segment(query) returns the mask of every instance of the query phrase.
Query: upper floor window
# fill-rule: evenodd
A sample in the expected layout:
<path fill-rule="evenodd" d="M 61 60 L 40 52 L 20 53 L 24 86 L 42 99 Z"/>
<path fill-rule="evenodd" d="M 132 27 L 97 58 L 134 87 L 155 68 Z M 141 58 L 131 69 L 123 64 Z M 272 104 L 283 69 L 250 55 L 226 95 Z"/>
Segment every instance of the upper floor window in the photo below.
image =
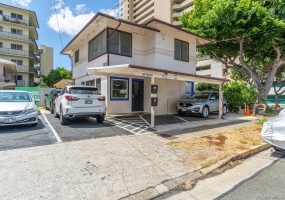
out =
<path fill-rule="evenodd" d="M 104 30 L 104 31 L 91 40 L 90 39 L 89 46 L 89 52 L 88 54 L 89 60 L 95 59 L 97 57 L 107 52 L 107 47 L 106 42 L 107 44 L 106 34 L 106 30 Z"/>
<path fill-rule="evenodd" d="M 3 26 L 0 26 L 0 30 L 2 33 L 3 29 Z"/>
<path fill-rule="evenodd" d="M 75 63 L 79 62 L 79 51 L 78 49 L 75 53 Z"/>
<path fill-rule="evenodd" d="M 23 60 L 20 60 L 12 59 L 10 60 L 18 65 L 21 65 L 22 67 L 23 63 Z"/>
<path fill-rule="evenodd" d="M 23 50 L 23 46 L 21 45 L 15 44 L 11 44 L 11 49 L 19 50 Z"/>
<path fill-rule="evenodd" d="M 3 42 L 0 42 L 0 48 L 3 48 Z"/>
<path fill-rule="evenodd" d="M 182 61 L 189 62 L 189 43 L 187 42 L 176 39 L 175 40 L 175 47 L 174 52 L 175 56 L 175 60 L 180 60 Z"/>
<path fill-rule="evenodd" d="M 109 52 L 111 53 L 128 56 L 132 56 L 132 35 L 129 33 L 127 33 L 119 31 L 114 31 L 114 33 L 112 29 L 109 29 L 109 36 L 110 34 L 109 43 Z"/>
<path fill-rule="evenodd" d="M 0 10 L 0 15 L 3 15 L 3 10 Z"/>
<path fill-rule="evenodd" d="M 21 20 L 23 19 L 23 16 L 19 14 L 13 13 L 11 13 L 11 17 L 14 18 Z"/>
<path fill-rule="evenodd" d="M 11 33 L 16 34 L 22 35 L 23 31 L 18 29 L 11 28 Z"/>

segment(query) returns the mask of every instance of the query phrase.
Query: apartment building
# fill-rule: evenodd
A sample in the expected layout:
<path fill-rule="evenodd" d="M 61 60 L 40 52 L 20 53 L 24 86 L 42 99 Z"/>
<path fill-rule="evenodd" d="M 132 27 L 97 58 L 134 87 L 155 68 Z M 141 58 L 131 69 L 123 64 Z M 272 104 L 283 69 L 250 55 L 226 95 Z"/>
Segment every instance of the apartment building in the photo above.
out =
<path fill-rule="evenodd" d="M 181 27 L 181 23 L 177 18 L 185 12 L 189 12 L 193 7 L 193 0 L 120 0 L 120 10 L 119 17 L 122 19 L 128 20 L 132 22 L 141 24 L 145 24 L 149 21 L 155 18 L 178 27 Z M 216 61 L 212 60 L 208 58 L 203 58 L 201 59 L 197 59 L 197 66 L 196 64 L 197 69 L 196 74 L 209 76 L 222 78 L 227 71 L 222 64 Z"/>
<path fill-rule="evenodd" d="M 46 77 L 53 68 L 54 64 L 54 62 L 53 64 L 54 56 L 54 49 L 52 47 L 48 47 L 45 45 L 41 44 L 39 50 L 39 58 L 40 60 L 39 65 L 36 65 L 36 69 L 38 70 L 40 75 L 45 75 Z M 35 80 L 36 84 L 38 80 Z"/>
<path fill-rule="evenodd" d="M 14 82 L 17 86 L 21 86 L 30 87 L 34 86 L 34 79 L 40 77 L 35 67 L 39 62 L 38 53 L 38 46 L 36 42 L 38 38 L 37 28 L 39 28 L 36 13 L 33 11 L 23 9 L 15 7 L 0 3 L 0 58 L 1 58 L 17 63 L 18 67 L 18 73 L 8 73 L 6 79 L 10 82 Z"/>

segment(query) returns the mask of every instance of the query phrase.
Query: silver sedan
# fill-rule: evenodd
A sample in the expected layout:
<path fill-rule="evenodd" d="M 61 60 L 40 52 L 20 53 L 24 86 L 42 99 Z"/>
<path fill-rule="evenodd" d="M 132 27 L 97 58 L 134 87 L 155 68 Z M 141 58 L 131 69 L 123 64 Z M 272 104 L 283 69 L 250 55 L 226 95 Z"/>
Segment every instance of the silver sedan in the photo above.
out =
<path fill-rule="evenodd" d="M 178 102 L 177 107 L 177 111 L 179 115 L 192 114 L 198 114 L 205 118 L 208 117 L 209 113 L 219 111 L 219 93 L 217 92 L 195 92 L 195 93 Z M 227 111 L 227 101 L 224 97 L 223 100 L 223 114 L 225 115 Z"/>
<path fill-rule="evenodd" d="M 37 126 L 38 122 L 38 110 L 36 104 L 36 98 L 35 100 L 31 93 L 25 91 L 5 90 L 0 90 L 0 126 L 21 125 L 25 124 L 29 124 L 33 126 Z"/>

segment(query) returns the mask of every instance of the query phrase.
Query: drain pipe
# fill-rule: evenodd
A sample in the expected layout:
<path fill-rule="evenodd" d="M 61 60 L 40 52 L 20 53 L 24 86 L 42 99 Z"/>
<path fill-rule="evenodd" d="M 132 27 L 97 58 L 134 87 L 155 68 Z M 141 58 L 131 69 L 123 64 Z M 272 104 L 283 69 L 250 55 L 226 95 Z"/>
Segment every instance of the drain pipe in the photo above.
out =
<path fill-rule="evenodd" d="M 121 21 L 119 21 L 119 25 L 108 35 L 107 36 L 107 66 L 109 66 L 109 39 L 112 34 L 120 27 L 121 23 Z M 109 30 L 108 31 L 109 33 Z"/>

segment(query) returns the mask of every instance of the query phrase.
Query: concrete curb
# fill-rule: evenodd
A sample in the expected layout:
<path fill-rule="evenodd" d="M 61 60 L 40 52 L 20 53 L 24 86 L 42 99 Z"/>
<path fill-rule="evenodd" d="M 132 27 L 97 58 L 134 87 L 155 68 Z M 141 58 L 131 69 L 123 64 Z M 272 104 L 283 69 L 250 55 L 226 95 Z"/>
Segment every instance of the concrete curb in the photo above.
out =
<path fill-rule="evenodd" d="M 271 147 L 272 146 L 268 144 L 264 144 L 260 146 L 244 152 L 241 152 L 237 155 L 229 159 L 225 159 L 207 168 L 203 168 L 193 172 L 188 173 L 184 175 L 171 180 L 166 180 L 162 182 L 159 185 L 152 187 L 146 189 L 130 195 L 119 199 L 122 200 L 127 200 L 148 199 L 154 199 L 176 188 L 180 185 L 188 181 L 194 181 L 203 177 L 217 169 L 227 164 L 228 162 L 236 160 L 243 159 L 250 157 L 254 155 Z"/>

